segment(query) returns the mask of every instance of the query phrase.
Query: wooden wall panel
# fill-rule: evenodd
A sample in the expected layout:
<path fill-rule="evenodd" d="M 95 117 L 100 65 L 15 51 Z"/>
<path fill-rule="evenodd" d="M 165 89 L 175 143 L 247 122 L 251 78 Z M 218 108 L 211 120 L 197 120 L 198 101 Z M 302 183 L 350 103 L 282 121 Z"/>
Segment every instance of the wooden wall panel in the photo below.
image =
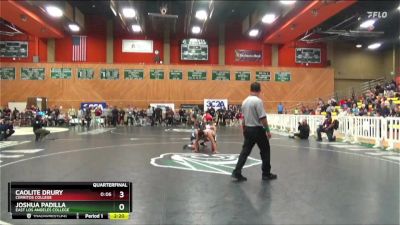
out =
<path fill-rule="evenodd" d="M 16 80 L 9 81 L 1 80 L 1 106 L 5 105 L 10 101 L 25 101 L 29 97 L 43 96 L 48 98 L 50 106 L 61 105 L 65 108 L 71 106 L 78 107 L 81 102 L 104 101 L 110 105 L 125 106 L 130 104 L 140 107 L 145 107 L 150 103 L 162 102 L 179 104 L 192 103 L 202 104 L 204 98 L 227 98 L 230 104 L 240 104 L 249 93 L 250 82 L 255 81 L 255 71 L 271 71 L 271 82 L 262 82 L 262 97 L 268 111 L 275 111 L 279 101 L 290 107 L 301 102 L 314 103 L 318 97 L 328 98 L 332 96 L 334 88 L 334 73 L 332 69 L 327 68 L 299 68 L 265 67 L 219 66 L 159 65 L 105 64 L 54 64 L 46 63 L 42 64 L 26 63 L 2 63 L 1 67 L 16 67 Z M 46 76 L 44 81 L 26 81 L 20 79 L 20 67 L 46 67 Z M 67 67 L 73 68 L 73 76 L 70 80 L 50 79 L 50 71 L 51 67 Z M 100 68 L 118 68 L 120 72 L 120 80 L 100 80 Z M 145 73 L 144 80 L 124 80 L 124 68 L 138 69 L 143 68 Z M 192 69 L 201 70 L 207 70 L 207 81 L 187 81 L 187 71 Z M 76 68 L 94 68 L 95 80 L 77 80 Z M 213 70 L 231 70 L 231 81 L 212 81 L 211 75 Z M 274 82 L 274 75 L 276 71 L 292 71 L 292 82 Z M 251 81 L 235 81 L 234 72 L 241 70 L 251 70 Z M 165 80 L 149 80 L 149 70 L 158 68 L 164 70 Z M 183 80 L 169 80 L 169 69 L 183 69 Z"/>

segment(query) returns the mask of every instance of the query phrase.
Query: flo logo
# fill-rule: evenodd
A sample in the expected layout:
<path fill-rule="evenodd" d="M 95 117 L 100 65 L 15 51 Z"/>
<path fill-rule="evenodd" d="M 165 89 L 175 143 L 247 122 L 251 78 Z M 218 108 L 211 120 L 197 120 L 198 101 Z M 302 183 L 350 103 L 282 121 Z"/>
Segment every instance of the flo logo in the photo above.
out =
<path fill-rule="evenodd" d="M 166 153 L 151 159 L 151 163 L 153 166 L 186 170 L 201 172 L 214 173 L 227 175 L 231 175 L 232 172 L 236 165 L 238 158 L 239 154 L 216 154 L 212 155 L 195 153 Z M 249 156 L 244 167 L 245 168 L 261 164 L 261 161 L 253 158 Z"/>
<path fill-rule="evenodd" d="M 367 11 L 368 17 L 369 18 L 377 18 L 381 19 L 383 18 L 387 18 L 388 13 L 385 11 Z"/>

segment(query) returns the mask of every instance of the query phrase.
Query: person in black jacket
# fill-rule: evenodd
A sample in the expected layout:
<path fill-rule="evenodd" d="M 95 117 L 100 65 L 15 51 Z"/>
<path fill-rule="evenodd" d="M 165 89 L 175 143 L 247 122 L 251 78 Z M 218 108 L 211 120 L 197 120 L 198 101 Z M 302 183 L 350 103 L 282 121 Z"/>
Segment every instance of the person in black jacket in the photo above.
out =
<path fill-rule="evenodd" d="M 305 118 L 301 123 L 299 121 L 299 125 L 298 128 L 299 132 L 298 133 L 294 133 L 291 137 L 290 135 L 289 138 L 293 138 L 297 137 L 301 139 L 306 139 L 304 140 L 308 139 L 310 130 L 309 124 L 308 126 L 307 121 Z"/>
<path fill-rule="evenodd" d="M 91 113 L 92 107 L 87 107 L 85 110 L 85 114 L 84 118 L 85 116 L 86 126 L 88 128 L 90 128 L 92 117 L 91 118 Z"/>
<path fill-rule="evenodd" d="M 334 135 L 333 137 L 334 129 L 334 125 L 330 112 L 328 112 L 327 111 L 326 118 L 323 124 L 319 126 L 319 127 L 317 130 L 317 141 L 322 141 L 321 132 L 326 133 L 328 138 L 329 142 L 333 142 L 336 141 L 336 137 Z"/>
<path fill-rule="evenodd" d="M 162 123 L 162 109 L 158 107 L 154 110 L 155 116 L 155 120 L 158 124 L 159 125 L 163 124 Z"/>
<path fill-rule="evenodd" d="M 7 140 L 11 135 L 15 133 L 15 130 L 13 128 L 13 124 L 11 120 L 4 121 L 6 120 L 3 119 L 1 120 L 0 121 L 0 141 Z"/>
<path fill-rule="evenodd" d="M 111 112 L 112 114 L 112 124 L 115 128 L 116 127 L 118 118 L 119 112 L 116 106 L 115 105 Z"/>
<path fill-rule="evenodd" d="M 50 134 L 50 131 L 43 129 L 43 124 L 42 119 L 40 115 L 36 115 L 36 116 L 33 122 L 33 131 L 36 137 L 35 140 L 36 141 L 42 140 L 43 138 L 49 134 Z"/>

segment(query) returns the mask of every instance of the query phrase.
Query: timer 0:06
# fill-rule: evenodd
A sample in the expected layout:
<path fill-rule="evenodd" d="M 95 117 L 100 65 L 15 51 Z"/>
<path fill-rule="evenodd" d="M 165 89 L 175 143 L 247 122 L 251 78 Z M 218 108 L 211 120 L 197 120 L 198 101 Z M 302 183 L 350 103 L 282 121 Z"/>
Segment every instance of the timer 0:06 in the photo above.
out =
<path fill-rule="evenodd" d="M 110 192 L 100 192 L 100 196 L 103 197 L 108 197 L 112 196 L 112 193 Z"/>

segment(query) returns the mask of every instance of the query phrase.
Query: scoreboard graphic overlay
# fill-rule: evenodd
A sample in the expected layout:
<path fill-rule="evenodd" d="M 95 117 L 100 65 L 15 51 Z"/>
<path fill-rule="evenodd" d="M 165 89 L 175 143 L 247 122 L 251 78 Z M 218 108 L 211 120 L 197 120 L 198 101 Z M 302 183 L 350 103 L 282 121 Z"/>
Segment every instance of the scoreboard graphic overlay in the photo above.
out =
<path fill-rule="evenodd" d="M 12 219 L 112 219 L 128 219 L 132 210 L 132 182 L 10 182 L 8 185 L 8 210 L 11 214 Z"/>

